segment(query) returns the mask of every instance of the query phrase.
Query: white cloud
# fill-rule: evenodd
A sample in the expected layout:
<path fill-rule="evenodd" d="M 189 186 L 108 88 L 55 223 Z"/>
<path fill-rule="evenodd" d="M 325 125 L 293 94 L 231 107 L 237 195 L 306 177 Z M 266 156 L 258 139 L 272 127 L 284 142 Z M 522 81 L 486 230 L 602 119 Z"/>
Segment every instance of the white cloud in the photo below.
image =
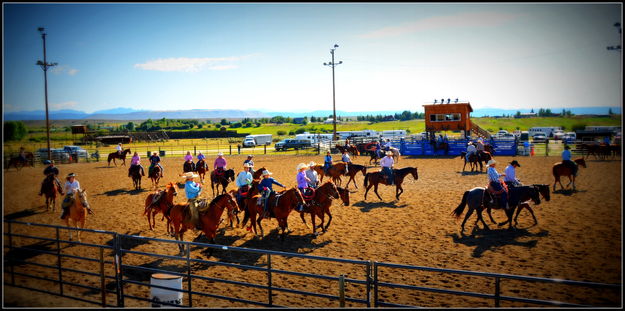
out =
<path fill-rule="evenodd" d="M 238 68 L 238 65 L 226 64 L 223 63 L 235 62 L 248 57 L 248 56 L 232 57 L 210 58 L 188 58 L 184 57 L 178 58 L 171 58 L 151 60 L 141 64 L 135 64 L 134 67 L 144 70 L 149 70 L 171 72 L 171 71 L 186 72 L 198 72 L 206 69 L 211 70 L 225 70 Z"/>
<path fill-rule="evenodd" d="M 69 67 L 61 65 L 61 66 L 58 65 L 53 67 L 50 70 L 51 72 L 55 74 L 60 74 L 67 73 L 67 74 L 72 76 L 76 74 L 79 70 Z"/>
<path fill-rule="evenodd" d="M 444 28 L 464 27 L 495 26 L 511 20 L 519 15 L 505 13 L 493 12 L 470 12 L 451 15 L 441 16 L 436 16 L 415 21 L 396 26 L 385 27 L 365 34 L 359 35 L 360 38 L 376 38 L 394 36 L 421 31 Z"/>
<path fill-rule="evenodd" d="M 57 110 L 66 109 L 70 109 L 76 107 L 78 104 L 78 102 L 72 101 L 67 101 L 69 102 L 55 103 L 51 104 L 52 108 Z"/>

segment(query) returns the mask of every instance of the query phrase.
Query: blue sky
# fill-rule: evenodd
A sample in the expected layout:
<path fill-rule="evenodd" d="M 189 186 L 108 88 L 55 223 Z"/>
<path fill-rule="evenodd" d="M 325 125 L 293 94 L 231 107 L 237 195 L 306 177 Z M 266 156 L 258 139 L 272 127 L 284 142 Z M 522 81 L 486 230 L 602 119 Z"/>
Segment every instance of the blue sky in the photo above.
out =
<path fill-rule="evenodd" d="M 622 5 L 617 3 L 496 4 L 430 3 L 286 3 L 90 4 L 3 4 L 3 109 L 9 111 L 44 109 L 44 85 L 42 69 L 34 64 L 43 58 L 42 39 L 36 27 L 46 27 L 47 61 L 59 63 L 48 72 L 48 93 L 50 110 L 73 109 L 89 112 L 120 107 L 155 110 L 200 109 L 235 109 L 277 111 L 307 111 L 332 109 L 332 69 L 322 64 L 331 60 L 330 49 L 336 44 L 335 60 L 344 62 L 335 68 L 337 110 L 349 111 L 422 110 L 422 105 L 440 98 L 469 100 L 474 108 L 496 107 L 510 109 L 603 106 L 619 106 L 622 101 L 621 52 L 607 51 L 606 46 L 620 44 L 615 22 L 622 22 Z"/>

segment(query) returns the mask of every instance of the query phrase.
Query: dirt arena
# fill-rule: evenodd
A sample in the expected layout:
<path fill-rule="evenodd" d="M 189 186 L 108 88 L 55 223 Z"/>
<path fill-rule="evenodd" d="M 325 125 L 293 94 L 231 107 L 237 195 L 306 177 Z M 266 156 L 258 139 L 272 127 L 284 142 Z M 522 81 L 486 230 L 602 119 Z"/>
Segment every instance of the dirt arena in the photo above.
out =
<path fill-rule="evenodd" d="M 300 253 L 310 255 L 452 269 L 607 283 L 620 283 L 622 278 L 622 210 L 621 159 L 606 161 L 588 160 L 588 168 L 580 168 L 576 192 L 552 192 L 551 200 L 533 208 L 538 222 L 536 226 L 527 210 L 521 213 L 517 230 L 511 231 L 488 222 L 490 231 L 475 228 L 475 215 L 467 222 L 464 235 L 460 234 L 460 221 L 449 215 L 460 203 L 464 191 L 486 184 L 486 173 L 462 175 L 462 161 L 458 158 L 434 159 L 403 157 L 395 167 L 417 166 L 419 177 L 416 181 L 409 175 L 404 182 L 405 191 L 398 202 L 394 200 L 395 187 L 381 186 L 379 192 L 384 200 L 380 201 L 371 190 L 364 202 L 363 175 L 357 174 L 358 190 L 351 185 L 350 206 L 345 207 L 336 200 L 331 210 L 334 217 L 327 233 L 315 237 L 303 224 L 298 213 L 292 213 L 288 221 L 291 232 L 283 243 L 278 239 L 276 219 L 264 220 L 265 238 L 254 238 L 252 233 L 240 228 L 219 230 L 216 240 L 217 244 Z M 170 240 L 159 214 L 155 231 L 149 231 L 146 219 L 142 214 L 148 190 L 134 192 L 126 167 L 109 166 L 102 162 L 59 165 L 62 177 L 74 171 L 83 189 L 87 190 L 90 203 L 97 215 L 88 217 L 87 228 Z M 27 222 L 60 225 L 58 201 L 56 213 L 44 211 L 45 198 L 36 196 L 43 176 L 41 167 L 4 171 L 4 217 Z M 614 306 L 622 305 L 620 292 L 579 289 L 575 287 L 502 280 L 502 295 Z M 493 283 L 488 279 L 437 273 L 386 269 L 384 281 L 493 294 Z M 387 302 L 430 307 L 493 307 L 492 300 L 395 289 L 382 289 L 379 298 Z M 272 258 L 272 268 L 330 275 L 347 274 L 349 278 L 363 279 L 364 269 L 347 265 L 292 258 Z M 255 168 L 267 167 L 278 181 L 288 186 L 295 186 L 296 165 L 301 162 L 323 162 L 323 156 L 255 156 Z M 29 307 L 93 306 L 80 302 L 4 286 L 4 305 Z M 525 184 L 540 183 L 554 185 L 550 169 L 559 157 L 516 157 L 521 165 L 516 174 Z M 194 265 L 193 274 L 266 284 L 264 272 L 216 266 Z M 266 291 L 198 280 L 193 283 L 193 290 L 266 302 Z M 336 284 L 322 280 L 274 276 L 274 286 L 336 295 Z M 190 257 L 265 267 L 265 256 L 217 251 L 209 259 L 202 249 L 194 248 Z M 273 304 L 295 307 L 338 307 L 338 302 L 316 297 L 274 292 Z M 128 255 L 123 263 L 186 271 L 183 263 Z M 165 181 L 183 182 L 178 176 L 182 171 L 182 157 L 164 157 Z M 132 246 L 132 250 L 177 255 L 177 248 L 162 243 L 142 242 Z M 244 304 L 194 296 L 194 306 L 227 307 L 254 307 Z M 16 227 L 14 231 L 53 237 L 54 231 L 49 229 Z M 45 270 L 53 280 L 57 273 L 34 266 L 18 266 L 14 269 L 44 275 Z M 347 297 L 364 298 L 364 286 L 347 284 Z M 73 246 L 62 251 L 97 258 L 95 250 Z M 149 296 L 149 288 L 130 285 L 124 293 L 144 297 Z M 83 233 L 83 242 L 98 244 L 109 242 L 110 238 Z M 244 156 L 226 156 L 229 166 L 240 172 Z M 67 287 L 77 294 L 98 301 L 99 294 Z M 500 174 L 513 157 L 496 157 Z M 28 260 L 40 259 L 55 265 L 56 256 L 32 255 Z M 67 281 L 81 282 L 86 277 L 67 272 L 63 277 Z M 147 302 L 126 299 L 126 306 L 148 306 Z M 205 183 L 201 197 L 212 197 L 209 183 Z M 504 221 L 504 212 L 498 210 L 492 212 L 496 221 Z M 54 283 L 43 281 L 27 281 L 31 285 L 44 287 Z M 185 202 L 184 190 L 180 188 L 175 203 Z M 502 307 L 533 306 L 502 301 Z M 18 245 L 32 245 L 33 240 L 15 239 Z M 357 157 L 353 162 L 365 165 L 369 158 Z M 196 235 L 187 233 L 184 240 L 193 241 Z M 149 188 L 150 180 L 143 178 L 143 188 Z M 149 274 L 136 278 L 149 283 Z M 347 306 L 359 307 L 363 305 L 349 302 Z M 99 286 L 97 278 L 88 282 Z M 114 295 L 110 293 L 109 302 L 114 303 Z M 62 237 L 67 239 L 67 231 L 61 231 Z M 86 271 L 91 264 L 83 264 Z M 195 241 L 206 242 L 202 237 Z"/>

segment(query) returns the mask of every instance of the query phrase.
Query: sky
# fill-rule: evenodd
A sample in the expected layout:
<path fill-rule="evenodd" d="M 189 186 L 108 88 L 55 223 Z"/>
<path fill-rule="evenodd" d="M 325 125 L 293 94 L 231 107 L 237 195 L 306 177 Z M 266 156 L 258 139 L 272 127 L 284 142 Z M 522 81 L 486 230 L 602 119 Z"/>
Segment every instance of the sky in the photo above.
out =
<path fill-rule="evenodd" d="M 334 68 L 336 109 L 344 111 L 423 110 L 421 106 L 443 98 L 470 102 L 474 109 L 485 108 L 519 109 L 604 106 L 620 106 L 622 101 L 622 52 L 606 50 L 607 46 L 621 44 L 616 22 L 622 23 L 622 5 L 618 3 L 586 3 L 311 3 L 56 3 L 3 3 L 3 111 L 45 110 L 43 70 L 35 63 L 43 58 L 43 41 L 37 27 L 46 28 L 46 62 L 59 64 L 48 69 L 48 101 L 50 110 L 71 109 L 87 112 L 123 107 L 141 110 L 231 109 L 295 112 L 333 109 L 332 67 L 323 65 L 332 61 L 330 51 L 336 43 L 335 62 L 344 62 Z"/>

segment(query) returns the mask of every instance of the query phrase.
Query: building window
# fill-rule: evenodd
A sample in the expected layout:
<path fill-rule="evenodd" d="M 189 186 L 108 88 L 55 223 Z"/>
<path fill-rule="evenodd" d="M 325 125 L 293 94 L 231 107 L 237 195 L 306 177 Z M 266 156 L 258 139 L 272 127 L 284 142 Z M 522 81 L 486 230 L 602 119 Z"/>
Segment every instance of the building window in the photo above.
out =
<path fill-rule="evenodd" d="M 433 122 L 441 122 L 460 121 L 461 117 L 460 113 L 452 113 L 450 114 L 431 114 L 430 117 L 430 121 Z"/>

